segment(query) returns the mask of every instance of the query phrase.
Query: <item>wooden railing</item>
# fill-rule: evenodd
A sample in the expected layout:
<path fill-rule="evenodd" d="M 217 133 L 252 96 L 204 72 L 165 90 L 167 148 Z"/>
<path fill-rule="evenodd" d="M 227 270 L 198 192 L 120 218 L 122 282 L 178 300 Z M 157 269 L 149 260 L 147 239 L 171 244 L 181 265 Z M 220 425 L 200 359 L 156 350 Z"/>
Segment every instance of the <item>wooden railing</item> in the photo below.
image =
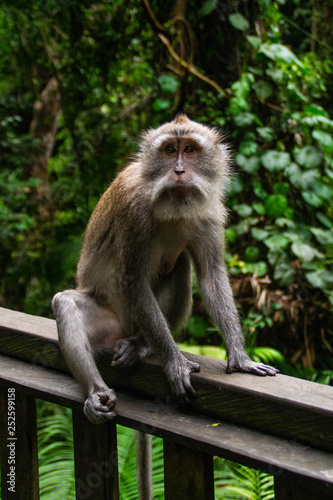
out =
<path fill-rule="evenodd" d="M 193 384 L 197 393 L 196 399 L 186 408 L 167 402 L 168 387 L 160 366 L 153 360 L 144 362 L 132 373 L 110 368 L 109 359 L 100 359 L 99 367 L 107 383 L 117 389 L 117 417 L 107 425 L 95 426 L 89 423 L 82 413 L 83 393 L 79 386 L 69 374 L 60 352 L 54 321 L 0 308 L 1 467 L 3 499 L 39 499 L 36 410 L 35 397 L 73 409 L 74 455 L 77 499 L 112 500 L 119 498 L 117 461 L 116 423 L 164 438 L 165 500 L 209 500 L 214 498 L 213 467 L 213 456 L 220 456 L 271 473 L 274 477 L 276 500 L 333 500 L 333 388 L 281 375 L 263 378 L 239 373 L 226 375 L 224 361 L 186 354 L 200 363 L 202 372 L 193 374 Z"/>

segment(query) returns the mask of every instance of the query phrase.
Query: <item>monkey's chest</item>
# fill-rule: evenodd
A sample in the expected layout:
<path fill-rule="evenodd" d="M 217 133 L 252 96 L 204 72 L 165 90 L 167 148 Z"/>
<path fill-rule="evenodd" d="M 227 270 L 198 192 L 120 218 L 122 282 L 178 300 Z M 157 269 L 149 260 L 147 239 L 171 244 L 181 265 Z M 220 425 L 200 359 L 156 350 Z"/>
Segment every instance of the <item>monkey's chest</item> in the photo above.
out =
<path fill-rule="evenodd" d="M 158 276 L 168 275 L 173 269 L 179 256 L 187 246 L 187 239 L 180 237 L 170 237 L 164 241 L 160 248 L 159 256 L 158 256 L 155 269 L 156 269 Z"/>

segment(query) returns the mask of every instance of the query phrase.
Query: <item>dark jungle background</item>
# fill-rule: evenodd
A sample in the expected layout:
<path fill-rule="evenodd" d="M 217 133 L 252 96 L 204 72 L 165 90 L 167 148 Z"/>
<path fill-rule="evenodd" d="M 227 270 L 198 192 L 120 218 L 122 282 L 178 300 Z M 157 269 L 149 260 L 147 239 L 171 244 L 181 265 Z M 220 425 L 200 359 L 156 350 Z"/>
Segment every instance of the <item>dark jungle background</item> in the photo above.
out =
<path fill-rule="evenodd" d="M 278 366 L 281 372 L 328 384 L 333 383 L 333 97 L 333 4 L 328 0 L 225 0 L 114 0 L 89 1 L 85 0 L 14 0 L 0 2 L 0 306 L 52 318 L 50 304 L 53 293 L 74 286 L 75 269 L 87 220 L 102 193 L 135 152 L 141 130 L 165 123 L 181 111 L 196 121 L 223 128 L 234 148 L 234 171 L 228 197 L 227 262 L 251 356 Z M 68 436 L 69 416 L 65 411 L 40 404 L 42 481 L 45 498 L 72 498 L 70 472 L 54 465 L 62 445 L 60 456 L 67 463 L 72 452 Z M 223 359 L 225 352 L 194 285 L 194 305 L 183 348 Z M 221 493 L 217 498 L 274 498 L 267 475 L 221 462 L 216 481 L 229 481 L 232 494 Z M 129 479 L 129 454 L 124 474 L 123 499 L 135 498 L 135 488 Z M 55 490 L 51 475 L 63 477 L 69 492 Z M 154 471 L 157 484 L 162 472 Z M 131 448 L 126 441 L 124 455 Z"/>

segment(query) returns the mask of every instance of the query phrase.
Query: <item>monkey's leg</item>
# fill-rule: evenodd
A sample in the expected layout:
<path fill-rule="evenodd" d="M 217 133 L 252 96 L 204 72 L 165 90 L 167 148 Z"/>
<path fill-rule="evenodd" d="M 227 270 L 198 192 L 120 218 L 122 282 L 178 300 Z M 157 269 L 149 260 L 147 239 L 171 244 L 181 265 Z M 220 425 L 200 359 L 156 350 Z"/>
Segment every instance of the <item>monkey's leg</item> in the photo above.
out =
<path fill-rule="evenodd" d="M 60 346 L 67 364 L 77 381 L 82 385 L 87 396 L 84 406 L 84 412 L 90 421 L 97 423 L 102 422 L 115 416 L 114 407 L 117 400 L 114 391 L 107 387 L 98 370 L 94 358 L 94 353 L 98 348 L 98 344 L 102 347 L 110 347 L 123 333 L 120 325 L 115 314 L 98 305 L 88 294 L 75 290 L 68 290 L 55 295 L 52 304 L 57 323 Z"/>
<path fill-rule="evenodd" d="M 184 251 L 178 258 L 172 271 L 167 274 L 160 277 L 153 290 L 159 306 L 171 329 L 174 336 L 185 326 L 190 313 L 192 302 L 191 265 L 189 256 Z M 133 367 L 146 357 L 153 354 L 145 339 L 141 336 L 124 339 L 118 341 L 115 346 L 112 366 L 119 366 L 128 369 Z M 194 363 L 193 368 L 198 371 L 198 364 Z"/>

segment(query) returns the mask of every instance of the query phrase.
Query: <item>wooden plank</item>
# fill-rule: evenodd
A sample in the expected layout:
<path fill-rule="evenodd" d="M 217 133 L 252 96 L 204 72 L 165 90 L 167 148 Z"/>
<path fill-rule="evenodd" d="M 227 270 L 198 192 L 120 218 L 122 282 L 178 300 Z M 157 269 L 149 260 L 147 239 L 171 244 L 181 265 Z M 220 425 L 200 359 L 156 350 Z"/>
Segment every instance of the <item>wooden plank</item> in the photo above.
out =
<path fill-rule="evenodd" d="M 294 439 L 303 444 L 328 451 L 333 450 L 333 388 L 331 387 L 282 375 L 274 377 L 260 377 L 252 375 L 236 373 L 229 375 L 225 374 L 226 362 L 186 353 L 188 357 L 200 363 L 202 372 L 192 374 L 193 384 L 197 392 L 197 397 L 191 402 L 190 407 L 198 412 L 288 439 Z M 0 308 L 0 352 L 23 359 L 29 360 L 35 365 L 46 366 L 63 371 L 67 370 L 61 355 L 56 337 L 56 326 L 54 321 L 15 312 Z M 105 380 L 110 386 L 163 400 L 169 400 L 169 389 L 160 365 L 153 359 L 146 360 L 133 371 L 126 371 L 110 367 L 110 359 L 106 357 L 100 360 L 99 367 Z"/>
<path fill-rule="evenodd" d="M 312 449 L 293 441 L 289 441 L 224 422 L 215 418 L 200 415 L 171 404 L 165 404 L 158 400 L 150 401 L 139 396 L 127 395 L 118 390 L 116 410 L 117 414 L 115 422 L 125 426 L 143 431 L 182 445 L 192 447 L 206 453 L 219 456 L 256 468 L 264 470 L 277 477 L 284 471 L 306 476 L 333 485 L 333 454 Z M 0 385 L 14 387 L 37 397 L 82 411 L 83 397 L 82 389 L 70 376 L 44 369 L 4 356 L 0 356 Z"/>
<path fill-rule="evenodd" d="M 95 425 L 89 422 L 88 420 L 80 410 L 73 410 L 73 428 L 75 469 L 76 499 L 88 498 L 91 500 L 119 500 L 119 495 L 117 444 L 116 424 L 112 421 L 105 425 Z"/>
<path fill-rule="evenodd" d="M 274 479 L 275 500 L 312 500 L 316 499 L 325 500 L 332 500 L 333 496 L 333 485 L 331 484 L 311 479 L 296 474 L 292 474 L 285 471 Z"/>
<path fill-rule="evenodd" d="M 164 473 L 165 495 L 165 500 L 181 500 L 185 499 L 198 500 L 214 500 L 214 484 L 213 461 L 213 456 L 197 450 L 179 444 L 164 440 Z"/>
<path fill-rule="evenodd" d="M 9 386 L 8 388 L 1 387 L 1 484 L 2 500 L 9 500 L 14 498 L 18 500 L 39 500 L 39 483 L 38 460 L 36 407 L 35 398 L 17 391 L 14 387 Z"/>

